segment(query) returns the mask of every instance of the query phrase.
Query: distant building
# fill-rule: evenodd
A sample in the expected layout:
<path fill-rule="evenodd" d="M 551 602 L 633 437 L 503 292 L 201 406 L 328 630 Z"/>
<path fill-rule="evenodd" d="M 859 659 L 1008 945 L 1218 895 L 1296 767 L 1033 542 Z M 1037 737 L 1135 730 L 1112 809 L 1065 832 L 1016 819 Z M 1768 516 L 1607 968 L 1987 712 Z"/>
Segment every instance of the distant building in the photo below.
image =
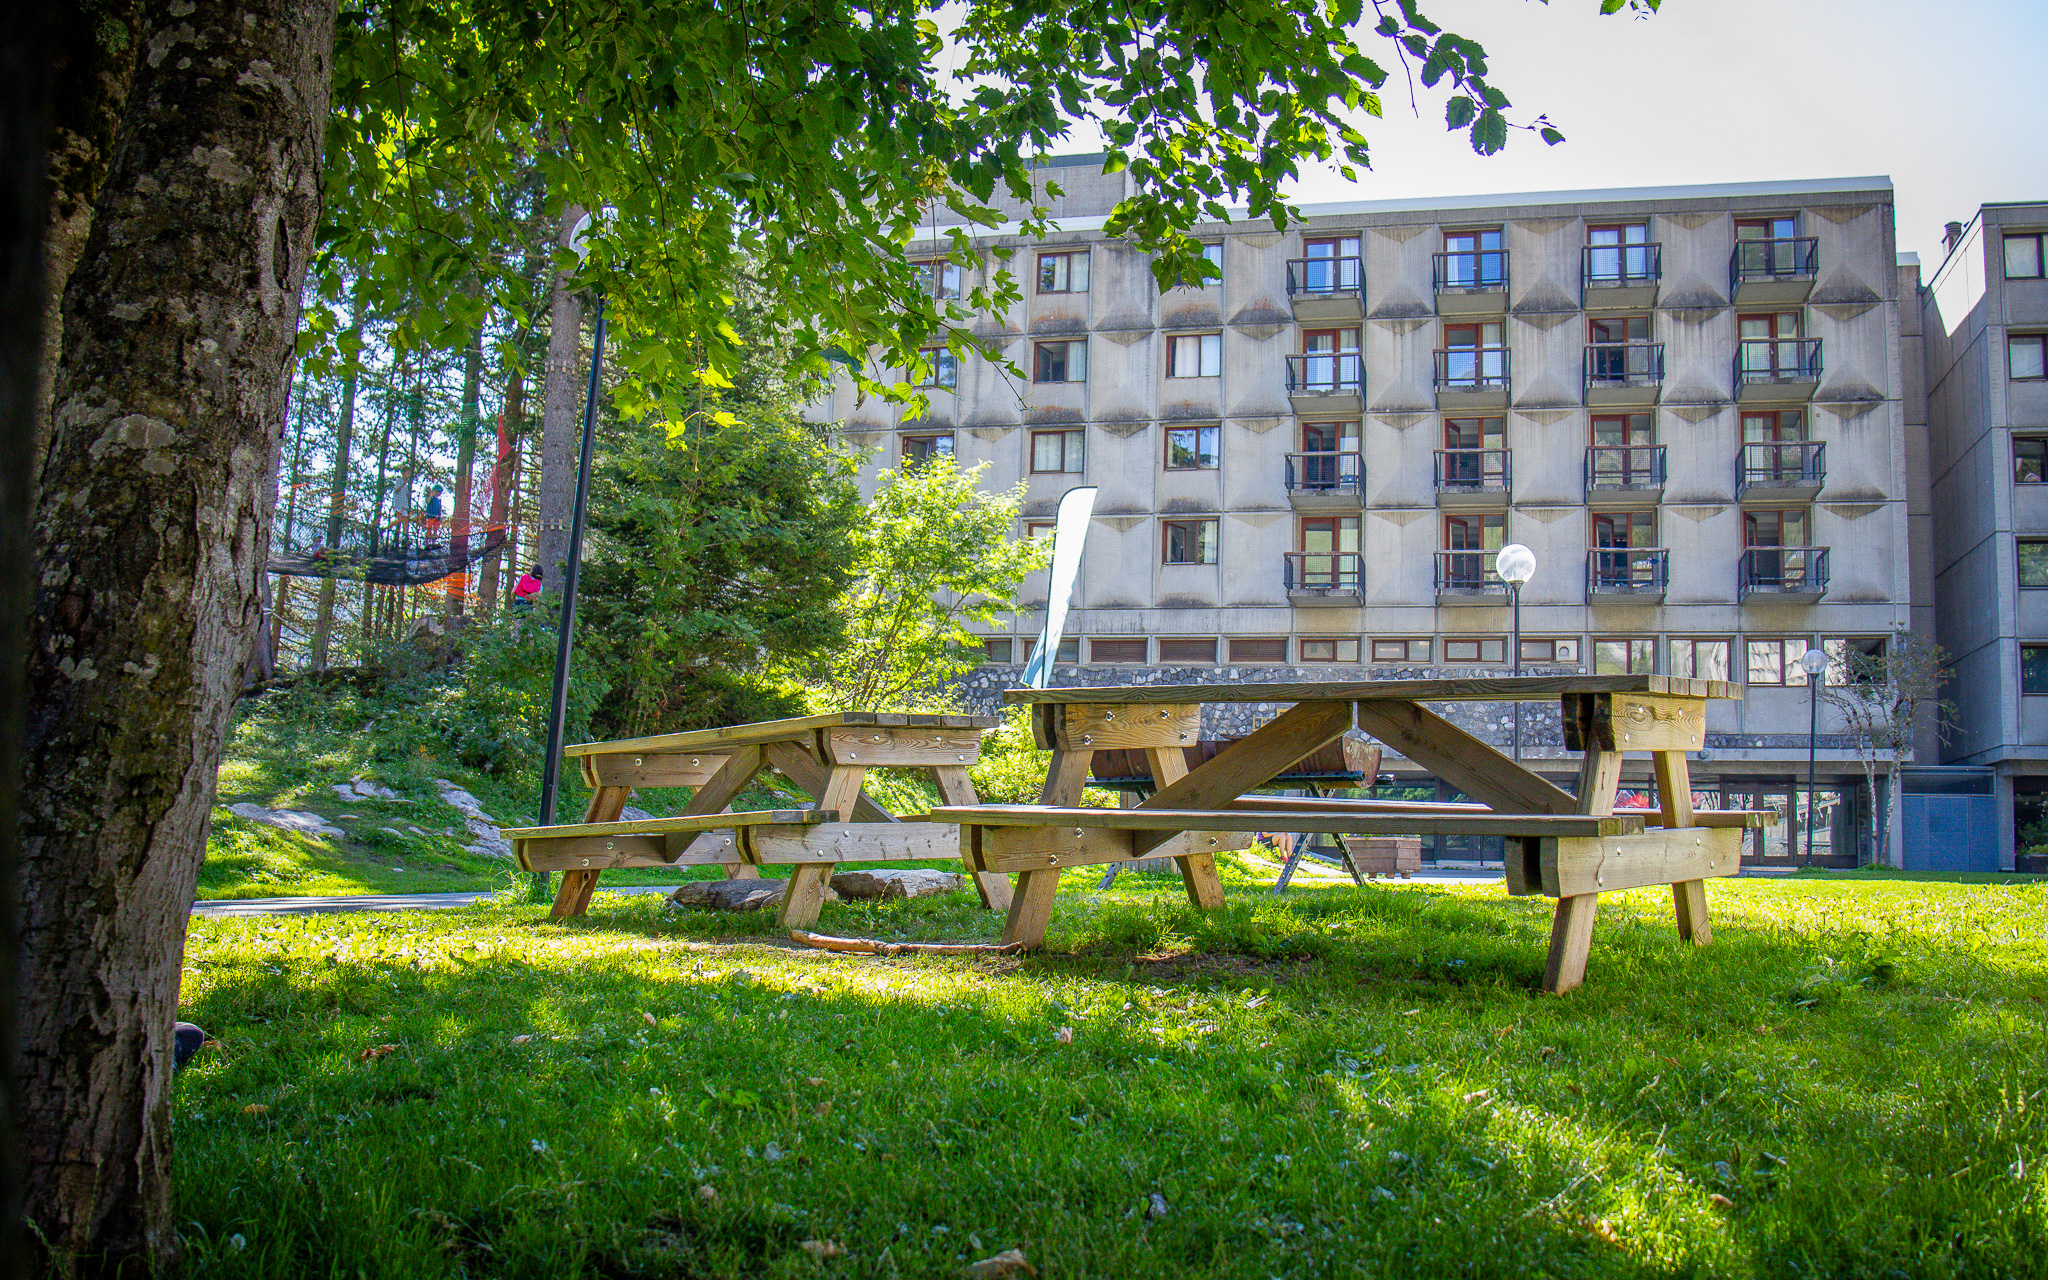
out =
<path fill-rule="evenodd" d="M 1810 695 L 1797 659 L 1809 648 L 1880 650 L 1899 627 L 1932 631 L 1929 567 L 1924 413 L 1907 405 L 1919 376 L 1902 358 L 1902 323 L 1917 334 L 1916 269 L 1896 257 L 1891 183 L 1875 178 L 1318 204 L 1284 234 L 1253 222 L 1199 227 L 1222 280 L 1159 294 L 1148 257 L 1100 230 L 1126 179 L 1099 173 L 1099 157 L 1064 157 L 1041 167 L 1059 230 L 1029 241 L 1009 226 L 976 232 L 977 266 L 932 265 L 932 288 L 953 297 L 995 268 L 990 250 L 1006 245 L 1026 296 L 1012 311 L 971 321 L 1025 375 L 1022 381 L 978 357 L 934 353 L 930 416 L 912 421 L 845 388 L 815 410 L 873 453 L 862 478 L 943 452 L 988 468 L 989 488 L 1028 483 L 1023 534 L 1043 531 L 1061 492 L 1081 482 L 1101 488 L 1059 684 L 1500 674 L 1510 666 L 1508 597 L 1491 568 L 1504 542 L 1527 543 L 1540 565 L 1522 598 L 1525 671 L 1671 673 L 1744 682 L 1747 700 L 1716 707 L 1694 781 L 1717 804 L 1778 808 L 1788 820 L 1756 837 L 1751 858 L 1786 862 L 1802 853 Z M 1821 708 L 1816 856 L 1838 866 L 1878 856 L 1855 751 Z M 989 665 L 969 685 L 978 694 L 1012 683 L 1043 616 L 1040 581 L 1006 634 L 988 636 Z M 1559 781 L 1572 776 L 1553 706 L 1525 709 L 1523 755 Z M 1511 711 L 1471 708 L 1469 723 L 1506 747 Z M 1437 786 L 1398 756 L 1388 759 L 1405 784 Z M 945 251 L 943 224 L 912 253 Z M 1481 852 L 1440 840 L 1441 858 Z"/>
<path fill-rule="evenodd" d="M 1951 658 L 1954 677 L 1944 694 L 1956 707 L 1943 751 L 1950 764 L 1982 766 L 1991 774 L 2003 866 L 2012 868 L 2016 850 L 2048 842 L 2048 278 L 2044 278 L 2044 252 L 2048 252 L 2048 202 L 1984 205 L 1967 224 L 1950 224 L 1944 259 L 1921 292 L 1933 495 L 1940 517 L 1932 530 L 1939 639 Z"/>

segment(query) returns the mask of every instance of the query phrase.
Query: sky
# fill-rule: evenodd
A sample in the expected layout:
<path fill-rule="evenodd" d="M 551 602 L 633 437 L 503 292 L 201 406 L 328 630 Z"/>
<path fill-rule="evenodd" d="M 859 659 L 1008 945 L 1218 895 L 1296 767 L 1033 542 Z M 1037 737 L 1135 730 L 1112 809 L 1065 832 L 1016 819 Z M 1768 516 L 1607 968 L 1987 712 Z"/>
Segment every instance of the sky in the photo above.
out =
<path fill-rule="evenodd" d="M 1442 127 L 1442 94 L 1418 88 L 1418 120 L 1387 42 L 1367 35 L 1362 44 L 1394 74 L 1383 91 L 1385 118 L 1362 125 L 1372 144 L 1373 170 L 1354 186 L 1335 174 L 1307 174 L 1294 193 L 1303 202 L 1682 184 L 1889 175 L 1896 187 L 1899 249 L 1919 252 L 1928 272 L 1940 261 L 1942 225 L 1969 217 L 1983 203 L 2048 197 L 2048 0 L 1668 0 L 1654 17 L 1598 16 L 1598 0 L 1423 0 L 1427 16 L 1487 47 L 1493 83 L 1512 98 L 1517 120 L 1546 113 L 1568 138 L 1555 148 L 1518 131 L 1502 154 L 1482 158 Z"/>

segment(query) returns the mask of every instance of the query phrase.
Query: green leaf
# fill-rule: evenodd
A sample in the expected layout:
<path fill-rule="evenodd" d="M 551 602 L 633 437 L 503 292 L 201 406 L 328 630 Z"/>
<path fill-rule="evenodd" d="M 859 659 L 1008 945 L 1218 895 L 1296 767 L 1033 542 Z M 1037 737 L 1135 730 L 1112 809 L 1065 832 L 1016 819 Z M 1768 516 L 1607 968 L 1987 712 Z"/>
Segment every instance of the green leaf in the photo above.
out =
<path fill-rule="evenodd" d="M 1468 127 L 1472 122 L 1476 114 L 1476 105 L 1471 98 L 1460 95 L 1448 99 L 1446 106 L 1446 117 L 1447 127 L 1453 131 Z"/>

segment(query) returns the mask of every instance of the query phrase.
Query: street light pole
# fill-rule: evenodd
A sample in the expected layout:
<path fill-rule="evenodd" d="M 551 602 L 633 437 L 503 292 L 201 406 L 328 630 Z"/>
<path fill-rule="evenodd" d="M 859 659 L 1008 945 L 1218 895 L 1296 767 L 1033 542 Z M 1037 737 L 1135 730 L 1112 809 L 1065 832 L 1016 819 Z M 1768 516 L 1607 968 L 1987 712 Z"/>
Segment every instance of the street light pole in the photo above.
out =
<path fill-rule="evenodd" d="M 1536 569 L 1536 559 L 1533 552 L 1523 544 L 1515 543 L 1504 547 L 1496 554 L 1495 575 L 1508 585 L 1511 597 L 1511 671 L 1514 676 L 1521 675 L 1520 638 L 1520 590 L 1533 576 Z M 1513 758 L 1519 761 L 1521 753 L 1521 702 L 1516 699 L 1513 703 Z"/>
<path fill-rule="evenodd" d="M 1829 661 L 1824 649 L 1810 648 L 1799 658 L 1799 664 L 1807 674 L 1810 696 L 1808 795 L 1806 810 L 1804 867 L 1811 868 L 1813 855 L 1814 816 L 1816 805 L 1815 779 L 1817 752 L 1817 724 L 1818 690 Z"/>
<path fill-rule="evenodd" d="M 1520 639 L 1520 605 L 1519 600 L 1522 583 L 1510 581 L 1509 586 L 1511 597 L 1511 635 L 1512 659 L 1511 674 L 1516 677 L 1521 676 Z M 1513 704 L 1513 759 L 1520 761 L 1522 745 L 1522 718 L 1520 714 L 1521 702 L 1517 699 Z"/>

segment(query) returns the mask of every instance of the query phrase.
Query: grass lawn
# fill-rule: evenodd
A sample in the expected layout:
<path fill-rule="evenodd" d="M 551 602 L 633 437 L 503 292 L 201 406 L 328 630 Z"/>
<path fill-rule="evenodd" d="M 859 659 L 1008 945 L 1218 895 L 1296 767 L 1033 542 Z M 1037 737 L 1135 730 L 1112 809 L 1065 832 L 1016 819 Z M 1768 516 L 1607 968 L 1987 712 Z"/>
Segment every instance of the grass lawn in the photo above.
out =
<path fill-rule="evenodd" d="M 672 914 L 656 900 L 600 896 L 589 918 L 557 925 L 526 904 L 408 915 L 194 920 L 183 1010 L 219 1038 L 176 1083 L 178 1210 L 199 1275 L 220 1276 L 960 1276 L 967 1262 L 1019 1247 L 1044 1276 L 2041 1276 L 2048 1266 L 2048 892 L 2043 886 L 1811 877 L 1714 883 L 1715 945 L 1696 951 L 1677 943 L 1667 895 L 1645 890 L 1603 897 L 1588 986 L 1560 999 L 1537 994 L 1550 904 L 1484 887 L 1323 887 L 1270 898 L 1260 876 L 1235 876 L 1225 911 L 1194 914 L 1168 878 L 1128 876 L 1107 894 L 1070 875 L 1044 954 L 1018 958 L 878 959 L 792 950 L 769 919 Z M 960 896 L 883 906 L 828 905 L 821 929 L 895 938 L 991 939 L 999 922 Z"/>

